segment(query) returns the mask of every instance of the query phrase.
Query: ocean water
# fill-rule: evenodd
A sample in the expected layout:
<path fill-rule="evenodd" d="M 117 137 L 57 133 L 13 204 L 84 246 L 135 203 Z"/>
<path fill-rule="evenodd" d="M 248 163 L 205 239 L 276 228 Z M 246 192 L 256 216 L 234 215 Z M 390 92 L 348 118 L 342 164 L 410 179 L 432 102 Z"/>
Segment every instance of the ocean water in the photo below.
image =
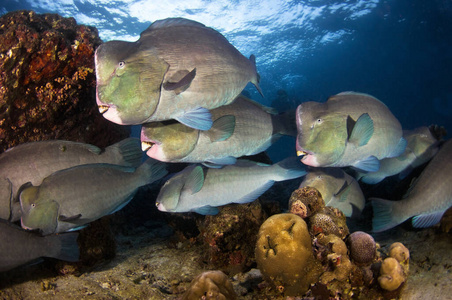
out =
<path fill-rule="evenodd" d="M 198 21 L 219 31 L 238 49 L 246 56 L 255 54 L 265 97 L 261 97 L 251 85 L 246 88 L 253 99 L 267 105 L 271 105 L 281 110 L 294 108 L 303 101 L 325 101 L 329 96 L 344 91 L 356 91 L 371 94 L 385 103 L 406 129 L 437 124 L 452 131 L 452 37 L 452 0 L 354 0 L 350 1 L 320 0 L 301 1 L 267 0 L 206 1 L 198 0 L 185 1 L 119 0 L 67 0 L 61 1 L 39 0 L 3 0 L 0 5 L 0 14 L 19 9 L 32 9 L 39 13 L 58 13 L 66 17 L 74 17 L 78 23 L 96 26 L 103 41 L 118 39 L 132 41 L 138 39 L 140 32 L 147 28 L 153 21 L 170 17 L 184 17 Z M 274 161 L 294 154 L 293 139 L 284 138 L 268 151 Z"/>

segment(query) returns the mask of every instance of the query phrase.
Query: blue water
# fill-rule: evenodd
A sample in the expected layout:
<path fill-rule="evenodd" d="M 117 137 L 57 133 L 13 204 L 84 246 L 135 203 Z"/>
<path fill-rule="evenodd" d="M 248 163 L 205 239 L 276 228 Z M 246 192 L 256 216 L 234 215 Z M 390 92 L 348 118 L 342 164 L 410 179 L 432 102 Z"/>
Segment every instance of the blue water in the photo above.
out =
<path fill-rule="evenodd" d="M 196 20 L 218 30 L 245 55 L 256 54 L 258 70 L 261 76 L 261 86 L 266 98 L 261 98 L 252 86 L 246 87 L 252 98 L 267 105 L 272 104 L 280 109 L 294 108 L 303 101 L 325 101 L 328 96 L 344 91 L 351 90 L 371 94 L 384 102 L 399 120 L 405 129 L 434 124 L 443 125 L 452 132 L 452 36 L 452 0 L 372 0 L 336 1 L 332 0 L 290 1 L 281 0 L 191 1 L 182 0 L 164 1 L 97 1 L 3 0 L 0 6 L 0 14 L 19 9 L 32 9 L 40 13 L 50 12 L 73 17 L 80 23 L 96 26 L 103 41 L 115 39 L 136 40 L 141 32 L 155 20 L 170 17 L 184 17 Z M 295 152 L 290 146 L 295 142 L 289 138 L 284 138 L 268 151 L 275 161 Z M 280 96 L 283 90 L 287 96 Z"/>

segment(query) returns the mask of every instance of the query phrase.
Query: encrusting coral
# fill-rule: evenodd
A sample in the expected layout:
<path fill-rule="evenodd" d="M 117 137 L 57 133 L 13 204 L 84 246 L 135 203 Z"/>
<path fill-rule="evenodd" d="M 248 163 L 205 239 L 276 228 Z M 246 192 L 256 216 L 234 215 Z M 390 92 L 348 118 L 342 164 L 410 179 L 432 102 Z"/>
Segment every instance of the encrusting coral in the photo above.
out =
<path fill-rule="evenodd" d="M 255 253 L 258 267 L 267 281 L 271 283 L 287 296 L 302 295 L 309 289 L 310 284 L 316 282 L 322 270 L 320 263 L 314 257 L 311 244 L 311 238 L 306 223 L 303 219 L 296 215 L 288 213 L 284 213 L 271 216 L 264 222 L 259 230 Z"/>
<path fill-rule="evenodd" d="M 229 279 L 223 272 L 219 271 L 206 271 L 194 278 L 187 290 L 182 297 L 181 300 L 197 300 L 201 299 L 212 300 L 234 300 L 238 298 Z"/>

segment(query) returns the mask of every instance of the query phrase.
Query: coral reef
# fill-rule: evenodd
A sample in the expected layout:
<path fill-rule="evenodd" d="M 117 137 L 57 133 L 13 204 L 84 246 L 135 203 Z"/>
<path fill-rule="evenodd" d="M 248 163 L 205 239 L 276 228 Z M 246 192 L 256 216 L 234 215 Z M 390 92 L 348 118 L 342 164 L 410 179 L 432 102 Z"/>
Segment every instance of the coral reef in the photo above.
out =
<path fill-rule="evenodd" d="M 264 222 L 259 230 L 258 238 L 255 252 L 257 265 L 266 280 L 271 283 L 287 296 L 301 295 L 307 292 L 311 284 L 316 282 L 322 270 L 320 263 L 315 259 L 312 251 L 311 240 L 306 223 L 303 219 L 296 215 L 288 213 L 284 213 L 271 216 Z"/>
<path fill-rule="evenodd" d="M 229 279 L 223 272 L 219 271 L 206 271 L 194 278 L 187 290 L 182 297 L 181 300 L 196 300 L 200 299 L 225 300 L 234 300 L 238 298 Z"/>
<path fill-rule="evenodd" d="M 310 187 L 303 187 L 303 188 L 295 190 L 292 194 L 289 200 L 289 208 L 290 212 L 299 216 L 303 218 L 306 218 L 311 216 L 322 209 L 326 205 L 320 193 L 316 188 Z"/>
<path fill-rule="evenodd" d="M 380 275 L 378 278 L 379 283 L 382 288 L 388 291 L 393 291 L 399 288 L 404 281 L 406 280 L 406 276 L 401 266 L 395 258 L 389 257 L 382 262 L 380 270 Z"/>
<path fill-rule="evenodd" d="M 198 227 L 203 244 L 205 249 L 204 254 L 209 267 L 222 270 L 229 274 L 233 274 L 244 271 L 250 268 L 254 261 L 254 245 L 255 245 L 259 228 L 267 216 L 258 200 L 251 203 L 240 205 L 229 205 L 222 208 L 217 216 L 207 216 L 203 219 L 198 219 Z"/>
<path fill-rule="evenodd" d="M 326 206 L 312 216 L 308 220 L 310 234 L 315 235 L 319 233 L 324 233 L 325 235 L 332 234 L 336 235 L 342 239 L 344 239 L 349 233 L 349 231 L 346 222 L 346 217 L 339 209 L 327 206 Z"/>
<path fill-rule="evenodd" d="M 3 15 L 0 19 L 0 86 L 0 152 L 21 143 L 32 141 L 54 139 L 61 139 L 88 142 L 103 148 L 128 136 L 129 130 L 106 121 L 98 111 L 95 98 L 94 50 L 102 43 L 95 28 L 76 24 L 75 18 L 64 18 L 56 14 L 37 14 L 32 11 L 17 11 Z"/>

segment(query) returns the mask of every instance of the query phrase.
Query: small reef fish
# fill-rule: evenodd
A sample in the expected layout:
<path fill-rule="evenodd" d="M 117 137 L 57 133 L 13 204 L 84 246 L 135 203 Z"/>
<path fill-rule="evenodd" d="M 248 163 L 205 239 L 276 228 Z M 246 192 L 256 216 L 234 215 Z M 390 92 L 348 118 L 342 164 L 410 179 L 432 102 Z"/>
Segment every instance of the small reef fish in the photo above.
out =
<path fill-rule="evenodd" d="M 163 163 L 149 159 L 137 168 L 106 164 L 94 164 L 78 166 L 56 172 L 45 178 L 39 186 L 27 186 L 20 192 L 20 202 L 22 210 L 21 224 L 23 228 L 32 230 L 37 229 L 44 235 L 80 229 L 86 224 L 104 216 L 115 212 L 121 209 L 132 199 L 139 187 L 149 184 L 163 177 L 167 173 Z"/>
<path fill-rule="evenodd" d="M 413 216 L 412 223 L 413 227 L 418 228 L 424 228 L 432 226 L 438 223 L 446 210 L 452 206 L 452 140 L 448 140 L 442 146 L 438 152 L 428 164 L 402 200 L 396 201 L 392 201 L 375 198 L 370 198 L 372 204 L 374 217 L 372 223 L 374 232 L 378 232 L 386 230 L 396 226 Z"/>
<path fill-rule="evenodd" d="M 0 219 L 0 272 L 4 272 L 19 266 L 33 261 L 41 257 L 50 257 L 66 261 L 74 262 L 79 260 L 79 250 L 77 242 L 78 233 L 68 233 L 43 237 L 34 232 L 27 231 L 14 224 Z"/>
<path fill-rule="evenodd" d="M 296 136 L 295 112 L 289 113 L 277 114 L 275 110 L 264 106 L 244 96 L 240 96 L 230 104 L 211 110 L 213 125 L 211 129 L 204 131 L 193 129 L 175 121 L 171 123 L 167 122 L 155 122 L 143 124 L 141 134 L 142 148 L 148 156 L 161 161 L 170 162 L 178 162 L 201 163 L 217 165 L 235 164 L 237 157 L 256 154 L 264 151 L 283 134 Z"/>
<path fill-rule="evenodd" d="M 135 138 L 127 138 L 102 150 L 94 145 L 76 142 L 59 140 L 31 142 L 22 144 L 9 149 L 0 155 L 0 218 L 12 221 L 18 221 L 21 215 L 17 192 L 23 184 L 30 182 L 34 185 L 39 185 L 44 178 L 57 171 L 79 165 L 95 163 L 107 163 L 133 167 L 137 167 L 141 163 L 142 155 L 140 144 L 140 140 Z"/>
<path fill-rule="evenodd" d="M 272 186 L 275 181 L 282 181 L 300 177 L 306 174 L 305 167 L 295 158 L 288 158 L 276 164 L 270 165 L 244 160 L 237 160 L 237 164 L 225 166 L 221 169 L 213 168 L 204 168 L 199 165 L 190 165 L 180 172 L 176 174 L 163 185 L 157 198 L 156 204 L 158 209 L 165 212 L 194 212 L 205 215 L 213 215 L 219 212 L 217 207 L 231 203 L 247 203 L 255 200 Z"/>
<path fill-rule="evenodd" d="M 156 21 L 140 34 L 140 39 L 135 42 L 115 41 L 106 42 L 98 47 L 95 54 L 95 60 L 97 83 L 97 103 L 100 111 L 106 119 L 119 124 L 129 125 L 174 119 L 190 127 L 206 131 L 213 125 L 209 110 L 232 102 L 251 80 L 260 93 L 259 76 L 256 70 L 255 59 L 253 55 L 248 60 L 218 32 L 197 22 L 181 18 L 171 18 Z"/>
<path fill-rule="evenodd" d="M 403 137 L 407 140 L 407 146 L 403 154 L 399 156 L 391 158 L 386 158 L 380 161 L 380 169 L 376 172 L 362 173 L 358 173 L 356 177 L 366 184 L 377 184 L 387 177 L 399 174 L 399 178 L 403 179 L 405 177 L 415 168 L 427 162 L 437 153 L 439 146 L 439 142 L 432 134 L 429 128 L 424 126 L 413 130 L 404 131 Z"/>
<path fill-rule="evenodd" d="M 379 159 L 398 156 L 405 150 L 406 142 L 402 135 L 402 129 L 399 122 L 390 111 L 385 104 L 370 95 L 353 92 L 343 92 L 329 98 L 325 103 L 313 102 L 306 102 L 299 105 L 297 109 L 296 118 L 298 133 L 296 145 L 297 154 L 302 157 L 302 162 L 307 165 L 315 167 L 340 167 L 351 166 L 359 170 L 371 172 L 379 170 Z"/>
<path fill-rule="evenodd" d="M 339 209 L 348 217 L 358 217 L 364 208 L 365 204 L 365 198 L 361 189 L 357 181 L 352 177 L 339 168 L 316 168 L 307 173 L 299 188 L 307 187 L 307 186 L 316 188 L 320 193 L 327 206 L 331 206 Z"/>

